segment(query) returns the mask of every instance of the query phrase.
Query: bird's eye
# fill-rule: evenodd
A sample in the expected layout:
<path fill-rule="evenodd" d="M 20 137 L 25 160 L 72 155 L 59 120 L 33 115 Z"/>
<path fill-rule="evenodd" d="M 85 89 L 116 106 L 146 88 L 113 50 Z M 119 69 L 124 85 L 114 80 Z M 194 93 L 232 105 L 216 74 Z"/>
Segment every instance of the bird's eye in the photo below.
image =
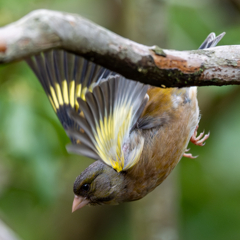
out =
<path fill-rule="evenodd" d="M 87 191 L 89 191 L 90 187 L 90 184 L 86 184 L 82 185 L 81 189 L 82 187 L 82 190 Z"/>

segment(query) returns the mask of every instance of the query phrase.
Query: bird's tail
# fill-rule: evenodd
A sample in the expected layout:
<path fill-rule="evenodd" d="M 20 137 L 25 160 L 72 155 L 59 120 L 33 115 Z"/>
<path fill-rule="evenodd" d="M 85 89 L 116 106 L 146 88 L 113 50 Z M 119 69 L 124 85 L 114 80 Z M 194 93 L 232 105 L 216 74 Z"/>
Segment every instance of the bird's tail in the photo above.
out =
<path fill-rule="evenodd" d="M 103 79 L 110 75 L 110 71 L 93 63 L 88 61 L 81 57 L 69 53 L 62 50 L 52 50 L 47 52 L 41 53 L 26 59 L 26 61 L 33 71 L 42 85 L 49 99 L 52 106 L 65 130 L 66 129 L 75 126 L 74 122 L 68 115 L 68 109 L 75 109 L 76 112 L 80 113 L 77 98 L 81 97 L 84 101 L 86 91 L 92 91 L 93 87 Z"/>
<path fill-rule="evenodd" d="M 216 35 L 213 31 L 212 33 L 210 33 L 204 41 L 199 48 L 200 49 L 204 49 L 208 48 L 215 47 L 218 43 L 223 37 L 225 34 L 225 32 L 224 32 L 217 36 Z"/>
<path fill-rule="evenodd" d="M 213 32 L 209 34 L 200 46 L 199 49 L 205 49 L 213 47 L 215 47 L 218 43 L 223 37 L 225 34 L 225 32 L 224 32 L 217 36 L 215 36 L 217 35 Z M 193 86 L 189 88 L 189 98 L 195 98 L 192 96 L 197 95 L 197 87 L 195 86 Z"/>

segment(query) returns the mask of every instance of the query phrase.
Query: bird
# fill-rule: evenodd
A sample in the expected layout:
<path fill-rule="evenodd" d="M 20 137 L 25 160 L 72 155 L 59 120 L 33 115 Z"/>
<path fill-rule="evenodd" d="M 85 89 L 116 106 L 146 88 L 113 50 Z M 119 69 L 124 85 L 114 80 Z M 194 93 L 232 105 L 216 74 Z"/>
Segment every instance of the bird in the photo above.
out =
<path fill-rule="evenodd" d="M 25 58 L 25 60 L 33 71 L 40 82 L 51 104 L 71 142 L 67 147 L 68 152 L 94 159 L 95 161 L 82 172 L 77 177 L 73 185 L 74 198 L 72 208 L 72 212 L 87 205 L 97 205 L 116 204 L 138 200 L 144 197 L 164 181 L 183 156 L 190 158 L 196 158 L 189 153 L 187 148 L 189 141 L 202 147 L 209 136 L 203 132 L 197 137 L 197 131 L 200 118 L 197 96 L 197 87 L 171 88 L 159 88 L 128 79 L 120 75 L 70 52 L 59 49 L 54 49 Z M 225 33 L 216 36 L 215 33 L 210 33 L 198 49 L 215 47 Z"/>

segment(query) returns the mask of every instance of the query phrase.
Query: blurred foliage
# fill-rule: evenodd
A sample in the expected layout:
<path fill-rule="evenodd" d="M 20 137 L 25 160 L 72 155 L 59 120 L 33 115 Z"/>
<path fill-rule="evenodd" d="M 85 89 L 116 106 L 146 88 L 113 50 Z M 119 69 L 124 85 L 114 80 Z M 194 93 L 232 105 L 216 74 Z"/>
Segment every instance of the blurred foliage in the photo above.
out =
<path fill-rule="evenodd" d="M 133 204 L 123 204 L 119 206 L 106 206 L 90 208 L 86 207 L 79 212 L 71 214 L 72 184 L 76 176 L 93 161 L 81 157 L 67 154 L 65 146 L 69 141 L 51 107 L 40 85 L 33 74 L 23 62 L 11 64 L 0 67 L 0 217 L 23 239 L 88 239 L 92 240 L 97 239 L 131 239 L 131 232 L 130 209 Z M 233 239 L 240 239 L 239 227 L 240 223 L 240 160 L 240 149 L 238 145 L 240 138 L 240 88 L 235 85 L 225 87 L 203 87 L 199 89 L 199 103 L 202 117 L 199 129 L 211 130 L 211 136 L 206 145 L 202 148 L 190 145 L 192 154 L 199 155 L 198 160 L 182 159 L 177 168 L 179 180 L 178 184 L 181 200 L 179 222 L 180 239 L 188 240 Z M 50 1 L 10 0 L 6 1 L 0 0 L 0 27 L 17 20 L 34 9 L 44 8 L 76 13 L 81 15 L 124 36 L 141 43 L 151 45 L 155 44 L 165 48 L 178 49 L 196 49 L 210 32 L 214 31 L 218 34 L 226 30 L 226 35 L 220 44 L 240 44 L 240 6 L 237 0 L 172 0 L 168 1 L 158 0 L 54 0 Z"/>

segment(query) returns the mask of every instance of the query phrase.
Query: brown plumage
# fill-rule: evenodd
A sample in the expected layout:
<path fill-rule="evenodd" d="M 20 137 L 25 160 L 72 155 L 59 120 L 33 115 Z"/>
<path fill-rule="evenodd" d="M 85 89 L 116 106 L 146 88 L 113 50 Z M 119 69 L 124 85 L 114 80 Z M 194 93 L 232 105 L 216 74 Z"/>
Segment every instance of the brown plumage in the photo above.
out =
<path fill-rule="evenodd" d="M 130 192 L 133 200 L 141 198 L 151 191 L 163 181 L 177 164 L 184 153 L 190 139 L 199 121 L 199 113 L 196 95 L 197 88 L 170 89 L 151 88 L 148 92 L 149 96 L 149 100 L 142 116 L 142 117 L 149 116 L 161 119 L 163 125 L 147 130 L 143 130 L 141 134 L 144 136 L 145 142 L 144 148 L 139 162 L 126 174 L 126 179 L 130 178 L 129 183 L 132 189 Z M 165 103 L 163 106 L 156 103 Z"/>
<path fill-rule="evenodd" d="M 183 156 L 193 158 L 191 154 L 185 153 L 189 140 L 201 146 L 209 135 L 196 137 L 196 132 L 199 120 L 199 112 L 196 87 L 178 89 L 174 88 L 165 89 L 147 86 L 124 78 L 103 68 L 71 54 L 61 51 L 51 51 L 26 60 L 39 79 L 53 107 L 73 144 L 67 147 L 69 151 L 90 157 L 96 160 L 76 178 L 73 189 L 75 196 L 73 204 L 73 212 L 87 204 L 93 205 L 100 204 L 117 204 L 123 202 L 138 200 L 143 197 L 159 185 L 169 174 Z M 200 48 L 214 47 L 223 36 L 223 33 L 217 37 L 212 33 L 206 39 Z"/>

